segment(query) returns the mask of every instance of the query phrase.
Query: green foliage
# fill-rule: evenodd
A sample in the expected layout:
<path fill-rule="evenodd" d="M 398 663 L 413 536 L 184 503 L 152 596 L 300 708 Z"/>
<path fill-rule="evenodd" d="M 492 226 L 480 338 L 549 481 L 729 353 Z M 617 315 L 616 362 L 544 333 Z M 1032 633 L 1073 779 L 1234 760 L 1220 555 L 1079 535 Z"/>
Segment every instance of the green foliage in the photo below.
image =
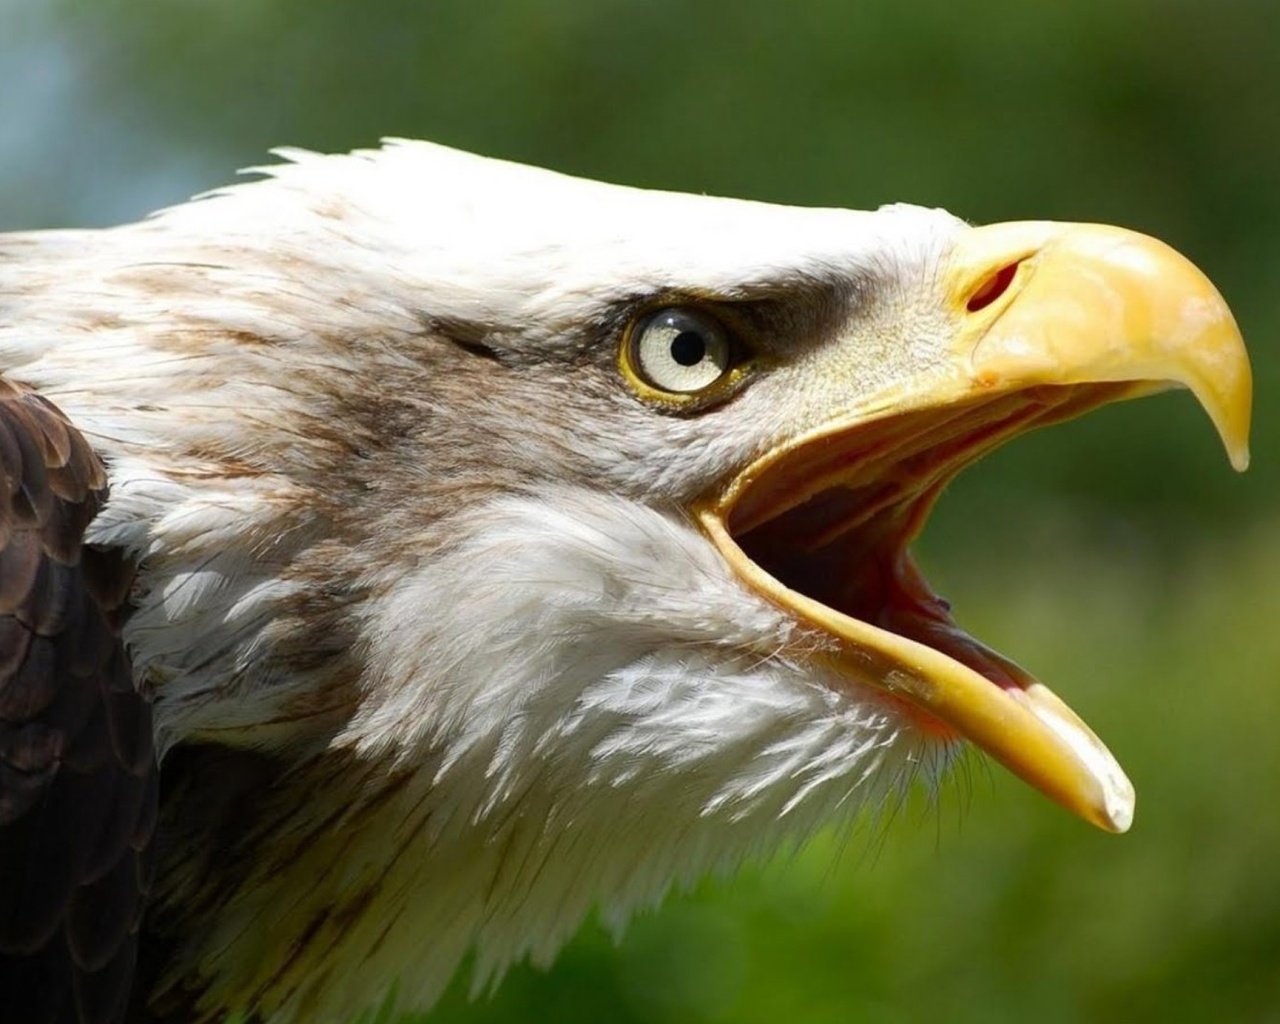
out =
<path fill-rule="evenodd" d="M 460 980 L 433 1021 L 466 1024 L 510 1022 L 972 1022 L 1280 1021 L 1279 821 L 1274 806 L 1280 761 L 1272 725 L 1280 719 L 1280 474 L 1275 469 L 1280 373 L 1280 42 L 1273 0 L 1116 0 L 1092 4 L 935 0 L 738 0 L 733 5 L 665 0 L 43 0 L 0 0 L 0 62 L 9 74 L 0 101 L 0 228 L 125 220 L 218 183 L 280 143 L 330 150 L 373 144 L 380 135 L 416 136 L 628 183 L 810 204 L 872 206 L 897 199 L 944 206 L 977 221 L 1044 217 L 1118 222 L 1162 237 L 1198 260 L 1232 303 L 1254 353 L 1258 396 L 1254 471 L 1233 479 L 1201 413 L 1186 396 L 1113 408 L 1011 446 L 955 485 L 924 541 L 928 567 L 974 631 L 1040 672 L 1097 726 L 1136 777 L 1140 817 L 1122 840 L 1092 833 L 996 769 L 972 761 L 934 809 L 922 802 L 846 843 L 829 836 L 802 853 L 706 888 L 635 924 L 620 947 L 590 927 L 548 974 L 518 967 L 494 998 L 471 1003 Z M 361 1024 L 383 1024 L 395 1014 L 390 1001 Z"/>

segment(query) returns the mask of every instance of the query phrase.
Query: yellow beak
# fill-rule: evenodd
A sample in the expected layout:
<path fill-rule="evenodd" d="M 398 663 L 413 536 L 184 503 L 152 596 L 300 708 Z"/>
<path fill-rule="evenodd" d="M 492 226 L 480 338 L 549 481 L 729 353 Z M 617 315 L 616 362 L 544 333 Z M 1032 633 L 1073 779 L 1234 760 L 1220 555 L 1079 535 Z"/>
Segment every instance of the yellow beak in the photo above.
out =
<path fill-rule="evenodd" d="M 1103 743 L 1061 700 L 1024 670 L 962 633 L 924 583 L 905 550 L 944 483 L 966 463 L 1017 432 L 1079 414 L 1102 403 L 1179 384 L 1190 389 L 1208 411 L 1237 470 L 1248 464 L 1251 375 L 1245 347 L 1229 309 L 1209 280 L 1183 256 L 1154 239 L 1112 227 L 1028 222 L 971 229 L 956 246 L 943 273 L 943 300 L 955 328 L 944 364 L 834 413 L 828 423 L 777 446 L 696 509 L 701 526 L 746 583 L 831 640 L 830 655 L 845 677 L 905 699 L 929 720 L 964 736 L 1063 806 L 1105 829 L 1125 832 L 1133 819 L 1132 785 Z M 867 562 L 875 562 L 874 603 L 850 583 L 807 584 L 828 571 L 850 573 Z M 790 521 L 810 535 L 772 562 L 752 536 L 777 536 Z M 844 507 L 839 520 L 814 530 L 813 500 L 837 494 L 867 496 L 857 507 L 827 500 L 823 507 Z M 793 576 L 762 568 L 761 563 L 800 566 Z"/>
<path fill-rule="evenodd" d="M 1160 241 L 1123 229 L 1099 225 L 1061 225 L 1044 222 L 1022 222 L 974 229 L 956 252 L 950 288 L 954 304 L 968 306 L 1004 267 L 1017 267 L 1005 295 L 990 304 L 957 337 L 956 355 L 976 385 L 1006 389 L 1048 385 L 1124 382 L 1182 385 L 1190 389 L 1208 412 L 1237 471 L 1247 469 L 1252 374 L 1243 341 L 1230 310 L 1211 282 L 1190 261 Z"/>

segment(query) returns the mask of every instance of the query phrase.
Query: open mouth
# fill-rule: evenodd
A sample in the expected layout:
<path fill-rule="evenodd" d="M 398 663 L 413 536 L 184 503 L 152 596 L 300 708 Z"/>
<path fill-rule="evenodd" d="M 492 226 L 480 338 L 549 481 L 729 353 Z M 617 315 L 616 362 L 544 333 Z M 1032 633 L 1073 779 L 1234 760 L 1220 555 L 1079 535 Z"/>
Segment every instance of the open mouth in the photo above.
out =
<path fill-rule="evenodd" d="M 1007 690 L 1023 690 L 1032 681 L 1021 669 L 967 635 L 953 620 L 949 604 L 931 591 L 909 552 L 943 488 L 957 473 L 1009 439 L 1031 429 L 1078 416 L 1099 405 L 1152 388 L 1148 385 L 1113 384 L 1081 386 L 1041 387 L 966 408 L 905 415 L 834 433 L 818 445 L 806 445 L 746 479 L 735 494 L 727 518 L 727 531 L 744 555 L 781 585 L 843 615 L 931 647 Z M 921 710 L 924 719 L 941 733 L 951 731 Z"/>
<path fill-rule="evenodd" d="M 1252 374 L 1239 330 L 1220 294 L 1193 264 L 1161 242 L 1116 227 L 1026 222 L 972 229 L 956 243 L 941 274 L 940 298 L 951 331 L 926 367 L 877 367 L 881 388 L 867 395 L 856 357 L 830 361 L 810 379 L 818 394 L 848 395 L 849 409 L 832 409 L 830 420 L 782 441 L 694 506 L 701 528 L 745 585 L 787 612 L 817 639 L 820 658 L 861 693 L 878 692 L 906 707 L 919 726 L 942 737 L 964 737 L 1060 804 L 1107 831 L 1125 831 L 1133 819 L 1134 789 L 1108 750 L 1070 708 L 1026 671 L 964 632 L 915 567 L 908 550 L 947 480 L 984 453 L 1025 430 L 1069 419 L 1104 403 L 1178 385 L 1188 388 L 1205 408 L 1237 469 L 1247 467 Z"/>
<path fill-rule="evenodd" d="M 908 551 L 943 488 L 959 471 L 1005 441 L 1032 428 L 1070 419 L 1105 403 L 1155 389 L 1149 382 L 1039 387 L 944 409 L 923 410 L 856 425 L 833 424 L 777 451 L 746 470 L 700 516 L 705 530 L 744 581 L 830 640 L 842 676 L 873 687 L 903 705 L 918 727 L 941 738 L 967 737 L 1031 783 L 1109 831 L 1126 831 L 1133 817 L 1134 791 L 1119 764 L 1092 731 L 1036 678 L 960 629 L 946 602 L 932 592 Z"/>

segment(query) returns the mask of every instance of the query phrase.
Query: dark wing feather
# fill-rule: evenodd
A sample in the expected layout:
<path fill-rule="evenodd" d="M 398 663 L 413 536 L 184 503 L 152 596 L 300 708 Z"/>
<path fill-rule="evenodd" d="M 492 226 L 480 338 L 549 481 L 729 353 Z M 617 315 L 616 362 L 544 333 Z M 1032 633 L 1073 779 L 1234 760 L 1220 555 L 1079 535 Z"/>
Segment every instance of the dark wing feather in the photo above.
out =
<path fill-rule="evenodd" d="M 117 555 L 82 546 L 83 534 L 105 496 L 107 475 L 89 445 L 53 405 L 34 393 L 0 379 L 0 1017 L 24 1024 L 109 1024 L 123 1020 L 136 957 L 139 923 L 152 872 L 148 855 L 156 815 L 157 777 L 150 702 L 135 689 L 128 657 L 118 636 L 132 569 Z"/>

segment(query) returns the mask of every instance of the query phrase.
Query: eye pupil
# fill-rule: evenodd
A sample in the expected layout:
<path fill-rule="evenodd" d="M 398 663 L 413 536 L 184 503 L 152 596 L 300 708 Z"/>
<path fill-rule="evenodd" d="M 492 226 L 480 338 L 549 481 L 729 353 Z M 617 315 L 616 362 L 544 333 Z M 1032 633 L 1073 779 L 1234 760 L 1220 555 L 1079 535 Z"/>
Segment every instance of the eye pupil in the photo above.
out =
<path fill-rule="evenodd" d="M 706 357 L 707 341 L 699 334 L 692 331 L 682 331 L 671 341 L 670 352 L 673 359 L 682 366 L 689 367 L 697 365 Z"/>

